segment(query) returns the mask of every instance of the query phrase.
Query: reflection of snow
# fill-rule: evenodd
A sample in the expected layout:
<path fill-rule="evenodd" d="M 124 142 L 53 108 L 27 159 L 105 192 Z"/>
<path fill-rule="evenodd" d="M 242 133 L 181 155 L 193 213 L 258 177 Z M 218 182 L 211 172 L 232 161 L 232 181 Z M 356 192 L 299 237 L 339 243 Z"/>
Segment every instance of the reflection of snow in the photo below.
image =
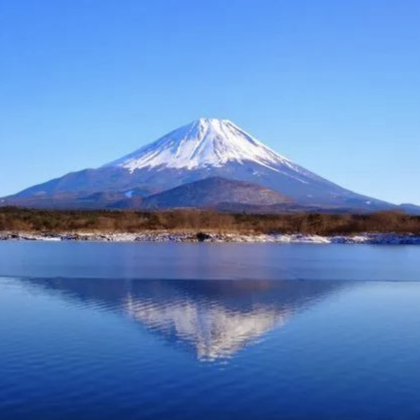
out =
<path fill-rule="evenodd" d="M 337 281 L 303 281 L 295 280 L 273 281 L 261 279 L 256 280 L 130 280 L 121 278 L 102 280 L 85 278 L 81 279 L 57 279 L 31 279 L 30 282 L 38 287 L 47 289 L 71 299 L 78 299 L 85 305 L 93 303 L 101 308 L 132 319 L 154 334 L 162 337 L 170 344 L 185 343 L 184 349 L 193 350 L 199 360 L 210 361 L 232 357 L 240 350 L 250 344 L 254 344 L 274 328 L 284 326 L 291 318 L 332 293 L 342 289 L 348 283 Z"/>
<path fill-rule="evenodd" d="M 254 341 L 276 326 L 283 325 L 290 316 L 288 310 L 280 311 L 270 307 L 256 307 L 246 311 L 228 309 L 222 305 L 209 302 L 188 300 L 188 299 L 171 302 L 164 304 L 155 304 L 149 300 L 142 301 L 128 296 L 125 307 L 130 316 L 150 328 L 158 330 L 166 334 L 174 334 L 178 338 L 192 344 L 195 348 L 199 359 L 213 360 L 218 358 L 229 357 L 250 342 Z"/>

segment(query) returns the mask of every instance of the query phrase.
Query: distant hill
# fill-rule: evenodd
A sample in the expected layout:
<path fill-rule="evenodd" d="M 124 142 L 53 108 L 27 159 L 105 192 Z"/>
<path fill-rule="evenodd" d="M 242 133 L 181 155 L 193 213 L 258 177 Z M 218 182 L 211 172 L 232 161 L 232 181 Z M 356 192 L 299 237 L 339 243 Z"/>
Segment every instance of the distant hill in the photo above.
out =
<path fill-rule="evenodd" d="M 285 205 L 291 204 L 291 200 L 277 192 L 253 183 L 230 180 L 218 177 L 213 177 L 187 184 L 144 198 L 141 206 L 146 209 L 188 208 L 216 208 L 225 206 L 229 204 L 235 206 L 238 210 L 243 205 L 248 206 L 253 205 L 258 206 Z"/>

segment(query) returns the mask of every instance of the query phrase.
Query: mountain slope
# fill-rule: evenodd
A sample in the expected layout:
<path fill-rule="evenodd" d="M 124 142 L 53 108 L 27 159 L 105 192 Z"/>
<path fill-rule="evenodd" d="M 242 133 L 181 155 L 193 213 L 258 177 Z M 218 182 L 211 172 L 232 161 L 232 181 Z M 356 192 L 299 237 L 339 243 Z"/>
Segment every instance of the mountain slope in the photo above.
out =
<path fill-rule="evenodd" d="M 136 189 L 145 197 L 192 182 L 215 177 L 258 184 L 288 197 L 297 204 L 330 208 L 345 208 L 361 210 L 375 210 L 395 208 L 391 204 L 354 193 L 339 186 L 307 170 L 270 149 L 228 120 L 200 119 L 176 130 L 156 141 L 122 158 L 96 169 L 90 169 L 68 174 L 62 177 L 27 189 L 14 196 L 8 198 L 7 203 L 11 203 L 42 201 L 50 203 L 56 197 L 80 198 L 97 192 L 120 193 Z"/>
<path fill-rule="evenodd" d="M 398 206 L 399 210 L 403 211 L 409 214 L 416 215 L 420 215 L 420 206 L 408 203 L 403 203 Z"/>
<path fill-rule="evenodd" d="M 229 180 L 215 177 L 202 180 L 180 186 L 146 198 L 142 202 L 142 207 L 152 209 L 175 208 L 215 208 L 222 204 L 251 205 L 263 205 L 286 204 L 291 202 L 288 199 L 276 192 L 261 186 L 255 184 L 238 181 Z"/>

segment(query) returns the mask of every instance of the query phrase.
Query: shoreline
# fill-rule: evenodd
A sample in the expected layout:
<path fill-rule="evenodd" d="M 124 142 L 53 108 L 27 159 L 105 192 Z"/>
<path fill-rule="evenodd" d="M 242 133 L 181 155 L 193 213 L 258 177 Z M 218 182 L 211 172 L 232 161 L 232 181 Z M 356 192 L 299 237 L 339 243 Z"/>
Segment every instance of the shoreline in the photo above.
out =
<path fill-rule="evenodd" d="M 389 245 L 420 245 L 420 235 L 388 233 L 369 233 L 350 235 L 336 235 L 328 236 L 297 234 L 280 234 L 276 233 L 266 234 L 215 233 L 201 232 L 192 233 L 186 232 L 172 232 L 166 231 L 139 233 L 109 232 L 105 233 L 85 232 L 65 232 L 61 233 L 41 232 L 25 232 L 8 231 L 0 233 L 0 241 L 52 241 L 59 242 L 66 241 L 89 242 L 125 242 L 129 243 L 140 242 L 158 242 L 189 243 L 268 243 L 289 244 L 293 243 L 314 244 L 366 244 Z"/>

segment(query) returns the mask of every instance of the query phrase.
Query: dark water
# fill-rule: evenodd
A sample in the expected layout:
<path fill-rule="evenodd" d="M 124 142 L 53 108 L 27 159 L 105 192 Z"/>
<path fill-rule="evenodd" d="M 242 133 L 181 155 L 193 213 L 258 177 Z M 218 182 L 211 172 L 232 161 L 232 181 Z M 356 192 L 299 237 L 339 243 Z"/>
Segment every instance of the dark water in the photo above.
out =
<path fill-rule="evenodd" d="M 0 419 L 237 419 L 420 419 L 420 247 L 317 245 L 260 245 L 49 243 L 0 242 Z"/>

